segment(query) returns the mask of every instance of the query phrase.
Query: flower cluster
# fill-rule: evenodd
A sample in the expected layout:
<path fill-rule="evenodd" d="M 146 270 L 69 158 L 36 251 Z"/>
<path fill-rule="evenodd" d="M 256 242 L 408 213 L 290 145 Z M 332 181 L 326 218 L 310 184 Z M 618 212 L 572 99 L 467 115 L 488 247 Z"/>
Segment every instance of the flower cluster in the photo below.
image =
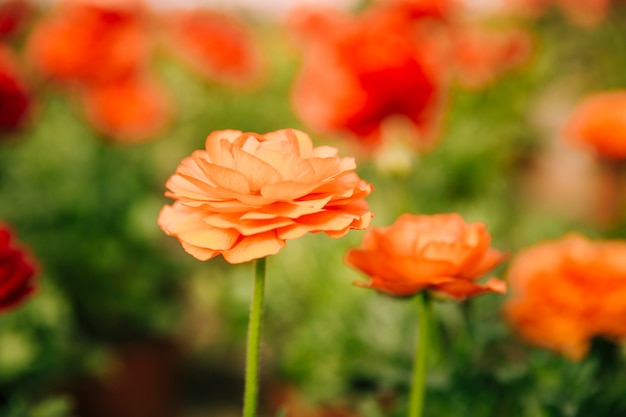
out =
<path fill-rule="evenodd" d="M 260 63 L 256 49 L 246 28 L 230 16 L 210 12 L 190 10 L 161 15 L 153 13 L 139 0 L 124 2 L 99 2 L 87 0 L 72 0 L 61 3 L 37 25 L 28 40 L 27 53 L 31 63 L 42 76 L 73 87 L 85 108 L 87 116 L 96 128 L 111 138 L 126 142 L 137 142 L 149 139 L 161 131 L 172 117 L 173 107 L 169 96 L 150 70 L 151 58 L 157 45 L 155 32 L 161 32 L 164 45 L 212 79 L 246 85 L 258 78 Z"/>
<path fill-rule="evenodd" d="M 450 1 L 389 1 L 373 5 L 358 15 L 347 15 L 334 10 L 315 8 L 299 8 L 293 12 L 288 23 L 296 41 L 304 50 L 303 64 L 293 88 L 292 99 L 296 112 L 305 123 L 317 130 L 348 133 L 357 137 L 366 148 L 374 148 L 381 144 L 384 124 L 394 118 L 407 119 L 414 127 L 413 144 L 420 148 L 429 146 L 437 134 L 447 91 L 452 78 L 472 87 L 483 85 L 491 81 L 497 73 L 523 62 L 529 56 L 530 44 L 529 36 L 520 31 L 485 31 L 456 21 L 457 10 Z"/>

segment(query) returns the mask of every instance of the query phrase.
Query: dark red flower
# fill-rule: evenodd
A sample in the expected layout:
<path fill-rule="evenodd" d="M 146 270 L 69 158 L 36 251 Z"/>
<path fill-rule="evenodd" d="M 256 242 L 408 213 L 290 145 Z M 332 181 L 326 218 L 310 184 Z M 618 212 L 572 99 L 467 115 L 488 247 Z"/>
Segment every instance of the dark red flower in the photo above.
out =
<path fill-rule="evenodd" d="M 36 268 L 24 250 L 16 247 L 11 232 L 4 226 L 0 224 L 0 313 L 5 312 L 17 306 L 33 293 L 36 289 L 34 280 Z"/>
<path fill-rule="evenodd" d="M 24 22 L 30 13 L 31 9 L 30 4 L 23 0 L 8 0 L 0 3 L 0 38 L 4 38 L 14 33 Z"/>
<path fill-rule="evenodd" d="M 30 105 L 30 99 L 28 90 L 19 70 L 15 57 L 11 50 L 0 44 L 0 131 L 10 131 L 20 127 L 25 121 L 29 111 Z"/>

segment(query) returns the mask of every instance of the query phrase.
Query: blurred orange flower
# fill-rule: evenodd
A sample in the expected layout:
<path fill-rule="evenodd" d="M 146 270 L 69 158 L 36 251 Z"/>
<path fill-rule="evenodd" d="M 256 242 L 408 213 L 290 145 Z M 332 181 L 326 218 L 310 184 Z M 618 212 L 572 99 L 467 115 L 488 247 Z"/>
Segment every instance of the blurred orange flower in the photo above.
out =
<path fill-rule="evenodd" d="M 543 13 L 552 6 L 558 6 L 571 22 L 583 26 L 592 27 L 600 23 L 607 16 L 612 0 L 507 0 L 511 10 L 533 16 L 539 15 Z"/>
<path fill-rule="evenodd" d="M 609 159 L 626 159 L 626 90 L 614 90 L 590 95 L 581 101 L 574 110 L 564 128 L 564 136 L 575 143 L 592 148 L 599 156 Z"/>
<path fill-rule="evenodd" d="M 207 78 L 238 86 L 249 85 L 258 79 L 261 73 L 261 53 L 246 27 L 231 15 L 208 10 L 186 10 L 167 14 L 162 19 L 165 41 L 171 50 Z"/>
<path fill-rule="evenodd" d="M 319 11 L 314 19 L 301 19 L 305 24 L 291 26 L 304 29 L 305 51 L 302 68 L 293 88 L 292 98 L 295 109 L 301 119 L 316 130 L 352 133 L 368 148 L 381 143 L 381 126 L 386 119 L 393 116 L 404 116 L 414 124 L 421 137 L 415 139 L 416 144 L 428 143 L 437 129 L 447 71 L 445 66 L 440 65 L 443 46 L 437 29 L 430 20 L 422 25 L 413 22 L 402 14 L 382 8 L 372 10 L 357 16 L 339 18 L 336 13 L 324 20 Z M 306 35 L 313 32 L 311 25 L 317 22 L 323 27 L 316 38 Z"/>
<path fill-rule="evenodd" d="M 11 50 L 0 43 L 0 131 L 8 131 L 13 130 L 22 126 L 28 115 L 31 104 L 30 94 L 29 93 L 18 66 L 16 58 Z"/>
<path fill-rule="evenodd" d="M 532 44 L 530 36 L 527 32 L 520 29 L 505 29 L 491 30 L 474 26 L 461 26 L 452 31 L 453 45 L 453 57 L 457 80 L 463 85 L 470 88 L 483 87 L 492 81 L 501 73 L 522 64 L 528 60 L 531 54 Z"/>
<path fill-rule="evenodd" d="M 332 238 L 342 237 L 351 229 L 362 229 L 367 227 L 372 216 L 364 199 L 373 189 L 371 185 L 360 179 L 354 171 L 356 165 L 353 158 L 339 158 L 335 148 L 325 146 L 314 147 L 308 135 L 297 130 L 285 129 L 261 135 L 232 130 L 216 131 L 207 137 L 205 150 L 199 150 L 183 160 L 172 177 L 166 183 L 168 197 L 175 199 L 174 205 L 163 207 L 158 219 L 159 226 L 168 234 L 178 238 L 184 249 L 199 260 L 208 260 L 220 254 L 230 263 L 241 263 L 279 252 L 285 245 L 285 240 L 297 238 L 307 233 L 324 232 Z"/>
<path fill-rule="evenodd" d="M 580 360 L 588 353 L 591 337 L 602 336 L 619 341 L 626 339 L 626 241 L 591 241 L 580 235 L 568 235 L 558 240 L 541 243 L 521 251 L 512 261 L 506 277 L 511 289 L 511 297 L 505 302 L 504 313 L 513 328 L 530 343 L 557 351 L 574 360 Z"/>
<path fill-rule="evenodd" d="M 85 109 L 87 116 L 94 126 L 109 137 L 119 142 L 134 143 L 145 141 L 160 132 L 169 121 L 171 117 L 172 109 L 168 96 L 161 86 L 146 76 L 133 76 L 107 83 L 89 85 L 82 93 Z"/>
<path fill-rule="evenodd" d="M 36 267 L 24 250 L 15 246 L 15 241 L 11 233 L 6 226 L 0 224 L 0 312 L 5 312 L 19 305 L 35 291 L 35 286 L 34 279 Z"/>
<path fill-rule="evenodd" d="M 104 4 L 77 0 L 63 2 L 35 27 L 28 40 L 27 51 L 33 65 L 40 73 L 54 80 L 77 82 L 97 82 L 108 81 L 133 74 L 145 67 L 152 49 L 152 44 L 142 6 L 137 2 L 108 2 Z"/>
<path fill-rule="evenodd" d="M 367 230 L 361 247 L 349 250 L 345 261 L 370 277 L 370 281 L 366 283 L 356 282 L 358 286 L 375 289 L 396 296 L 409 296 L 423 290 L 431 290 L 460 300 L 486 292 L 504 293 L 506 289 L 505 283 L 493 277 L 483 284 L 475 281 L 505 259 L 506 255 L 490 247 L 491 237 L 483 223 L 466 224 L 459 214 L 420 215 L 404 214 L 391 226 L 380 228 L 371 228 Z"/>

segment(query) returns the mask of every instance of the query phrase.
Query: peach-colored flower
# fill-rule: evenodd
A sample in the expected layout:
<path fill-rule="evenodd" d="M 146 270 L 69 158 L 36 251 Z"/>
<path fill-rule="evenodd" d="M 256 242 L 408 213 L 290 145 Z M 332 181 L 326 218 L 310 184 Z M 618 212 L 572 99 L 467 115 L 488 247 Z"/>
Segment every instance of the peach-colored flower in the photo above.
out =
<path fill-rule="evenodd" d="M 67 82 L 97 82 L 108 81 L 135 73 L 145 67 L 152 49 L 152 43 L 142 8 L 138 2 L 130 1 L 124 4 L 112 3 L 101 4 L 75 0 L 63 2 L 35 27 L 28 40 L 27 53 L 34 67 L 42 74 L 52 79 Z"/>
<path fill-rule="evenodd" d="M 460 300 L 486 292 L 504 293 L 506 288 L 505 283 L 495 278 L 491 278 L 483 284 L 475 281 L 505 259 L 505 255 L 497 250 L 490 247 L 491 237 L 483 223 L 465 223 L 459 214 L 417 215 L 403 214 L 391 226 L 379 228 L 371 228 L 367 230 L 361 247 L 349 250 L 345 261 L 370 277 L 369 283 L 355 282 L 356 285 L 377 290 L 397 296 L 409 296 L 423 290 L 431 290 Z"/>
<path fill-rule="evenodd" d="M 313 147 L 309 136 L 299 130 L 285 129 L 261 135 L 233 130 L 215 131 L 207 137 L 205 150 L 199 150 L 183 160 L 172 177 L 166 183 L 168 197 L 175 199 L 174 204 L 164 206 L 157 222 L 166 233 L 177 237 L 185 250 L 198 259 L 207 260 L 221 254 L 229 263 L 241 263 L 279 252 L 288 239 L 297 238 L 307 233 L 324 232 L 332 238 L 342 237 L 351 229 L 362 229 L 368 226 L 372 215 L 364 199 L 374 189 L 354 172 L 356 165 L 353 158 L 338 158 L 336 149 L 328 146 Z"/>
<path fill-rule="evenodd" d="M 165 40 L 172 52 L 179 56 L 196 70 L 209 79 L 215 80 L 234 85 L 249 85 L 259 78 L 262 68 L 260 51 L 245 25 L 237 20 L 234 16 L 214 11 L 200 9 L 179 11 L 165 15 L 162 20 Z"/>
<path fill-rule="evenodd" d="M 576 361 L 587 355 L 592 337 L 602 336 L 619 341 L 626 339 L 626 241 L 621 240 L 607 241 L 591 241 L 582 236 L 571 234 L 558 240 L 539 243 L 518 253 L 512 262 L 506 276 L 511 289 L 511 296 L 505 303 L 504 313 L 513 328 L 530 343 L 560 352 Z"/>
<path fill-rule="evenodd" d="M 103 83 L 90 85 L 82 92 L 83 102 L 87 116 L 94 126 L 109 137 L 121 142 L 132 143 L 142 142 L 158 133 L 164 128 L 171 118 L 171 104 L 167 95 L 160 85 L 145 76 L 134 76 Z"/>
<path fill-rule="evenodd" d="M 444 46 L 438 30 L 431 21 L 415 22 L 403 14 L 384 7 L 341 19 L 335 15 L 326 19 L 319 19 L 326 29 L 315 39 L 309 37 L 304 52 L 303 64 L 292 90 L 292 100 L 296 113 L 308 125 L 319 131 L 348 133 L 354 136 L 367 147 L 371 148 L 381 144 L 381 125 L 390 117 L 402 116 L 411 121 L 420 135 L 415 140 L 416 145 L 423 146 L 435 136 L 438 125 L 445 83 L 448 72 L 440 59 Z"/>
<path fill-rule="evenodd" d="M 0 312 L 5 312 L 19 305 L 35 291 L 35 285 L 34 280 L 36 268 L 33 262 L 29 257 L 24 249 L 16 247 L 15 240 L 11 233 L 6 226 L 0 224 Z"/>
<path fill-rule="evenodd" d="M 593 149 L 598 155 L 608 159 L 617 159 L 621 160 L 626 158 L 626 90 L 617 90 L 593 94 L 585 98 L 577 105 L 566 124 L 564 130 L 565 137 L 574 142 Z"/>

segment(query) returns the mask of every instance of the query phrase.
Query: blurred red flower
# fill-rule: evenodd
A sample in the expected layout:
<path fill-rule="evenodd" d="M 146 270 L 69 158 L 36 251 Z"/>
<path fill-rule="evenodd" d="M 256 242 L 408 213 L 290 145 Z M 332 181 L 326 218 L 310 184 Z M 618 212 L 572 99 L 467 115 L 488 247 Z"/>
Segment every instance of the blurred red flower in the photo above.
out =
<path fill-rule="evenodd" d="M 169 235 L 176 236 L 185 250 L 198 259 L 207 260 L 221 254 L 229 263 L 241 263 L 279 252 L 286 244 L 286 240 L 300 237 L 307 233 L 325 232 L 329 236 L 335 238 L 343 236 L 351 229 L 363 229 L 367 227 L 372 216 L 364 199 L 374 189 L 354 172 L 356 164 L 353 158 L 339 158 L 335 148 L 325 146 L 314 147 L 308 135 L 297 130 L 285 129 L 262 135 L 231 130 L 213 132 L 206 139 L 206 150 L 199 150 L 183 160 L 172 177 L 166 182 L 166 195 L 175 200 L 174 204 L 163 208 L 158 219 L 159 226 Z"/>
<path fill-rule="evenodd" d="M 24 22 L 31 12 L 31 5 L 25 0 L 6 0 L 0 4 L 0 39 L 7 37 L 14 33 Z"/>
<path fill-rule="evenodd" d="M 621 160 L 626 159 L 626 90 L 617 90 L 592 94 L 585 98 L 576 106 L 564 127 L 564 134 L 565 138 L 575 143 L 592 149 L 602 158 Z"/>
<path fill-rule="evenodd" d="M 445 0 L 387 0 L 377 2 L 358 15 L 348 15 L 332 9 L 308 6 L 294 9 L 288 18 L 287 25 L 295 40 L 304 50 L 302 67 L 292 89 L 292 101 L 296 112 L 303 122 L 319 131 L 348 133 L 355 137 L 367 148 L 372 149 L 382 144 L 389 126 L 401 127 L 404 136 L 408 136 L 418 149 L 428 148 L 437 137 L 447 90 L 452 76 L 456 76 L 463 85 L 481 88 L 502 72 L 524 62 L 530 55 L 531 44 L 529 35 L 520 30 L 488 30 L 466 22 L 456 2 Z"/>
<path fill-rule="evenodd" d="M 76 0 L 62 2 L 45 18 L 38 23 L 29 37 L 27 48 L 29 58 L 35 68 L 44 75 L 56 81 L 87 83 L 108 81 L 136 73 L 147 65 L 152 48 L 152 42 L 143 7 L 137 2 L 108 2 L 102 3 Z"/>
<path fill-rule="evenodd" d="M 100 83 L 87 86 L 82 93 L 83 101 L 87 117 L 98 130 L 104 133 L 110 138 L 120 142 L 131 143 L 141 142 L 153 137 L 161 131 L 169 121 L 171 117 L 172 109 L 169 97 L 160 85 L 144 75 L 139 75 L 116 80 L 108 83 Z"/>
<path fill-rule="evenodd" d="M 17 63 L 16 58 L 11 50 L 0 43 L 0 132 L 13 130 L 23 125 L 27 118 L 31 105 L 31 101 L 27 86 L 23 79 Z"/>
<path fill-rule="evenodd" d="M 390 116 L 404 116 L 414 124 L 422 137 L 416 139 L 416 143 L 427 142 L 431 139 L 437 127 L 447 72 L 445 66 L 440 65 L 442 44 L 436 27 L 429 22 L 419 25 L 407 19 L 401 14 L 389 12 L 385 9 L 373 9 L 360 15 L 339 20 L 336 16 L 328 19 L 317 18 L 324 26 L 318 37 L 307 42 L 301 71 L 293 88 L 292 98 L 296 112 L 305 123 L 320 131 L 332 131 L 352 133 L 368 147 L 380 144 L 381 124 Z M 309 25 L 303 27 L 310 32 L 313 28 Z M 343 23 L 332 26 L 333 21 Z"/>
<path fill-rule="evenodd" d="M 165 14 L 162 19 L 163 36 L 166 44 L 170 49 L 174 53 L 200 73 L 209 79 L 237 86 L 248 85 L 258 80 L 261 73 L 261 53 L 246 27 L 233 16 L 218 12 L 207 10 L 186 10 Z"/>
<path fill-rule="evenodd" d="M 459 214 L 416 215 L 404 214 L 391 226 L 379 228 L 371 228 L 366 231 L 361 247 L 349 250 L 346 257 L 346 262 L 371 277 L 368 283 L 356 282 L 358 286 L 375 289 L 396 296 L 409 296 L 423 290 L 431 290 L 460 300 L 486 292 L 504 293 L 506 289 L 505 283 L 493 277 L 483 284 L 475 281 L 505 259 L 506 255 L 490 247 L 491 237 L 483 223 L 466 224 Z"/>
<path fill-rule="evenodd" d="M 36 269 L 34 264 L 29 258 L 25 250 L 16 247 L 14 238 L 9 230 L 5 226 L 0 224 L 0 312 L 4 312 L 16 307 L 20 304 L 35 291 L 35 273 Z"/>
<path fill-rule="evenodd" d="M 558 240 L 543 242 L 522 251 L 514 258 L 506 275 L 511 291 L 511 297 L 505 302 L 504 313 L 513 328 L 530 343 L 557 351 L 577 361 L 587 355 L 592 337 L 600 336 L 619 341 L 626 339 L 626 241 L 591 241 L 580 235 L 568 235 Z"/>

